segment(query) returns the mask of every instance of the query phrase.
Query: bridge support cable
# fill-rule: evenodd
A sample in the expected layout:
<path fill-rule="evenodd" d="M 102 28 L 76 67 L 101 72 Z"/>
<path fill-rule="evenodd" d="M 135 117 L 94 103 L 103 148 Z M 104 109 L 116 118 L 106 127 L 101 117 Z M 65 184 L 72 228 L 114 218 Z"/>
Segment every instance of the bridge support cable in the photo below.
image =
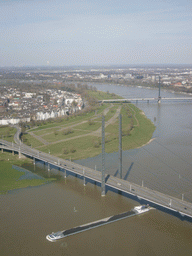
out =
<path fill-rule="evenodd" d="M 120 113 L 119 118 L 119 171 L 120 179 L 122 179 L 122 117 Z"/>
<path fill-rule="evenodd" d="M 156 139 L 153 141 L 158 144 L 162 147 L 164 148 L 178 158 L 181 159 L 181 160 L 191 166 L 189 167 L 192 167 L 192 164 L 187 161 L 179 155 L 175 153 L 162 144 Z"/>
<path fill-rule="evenodd" d="M 102 116 L 102 175 L 101 190 L 102 188 L 101 196 L 105 196 L 105 118 L 106 117 Z"/>
<path fill-rule="evenodd" d="M 148 181 L 147 177 L 146 175 L 147 184 L 151 186 L 148 187 L 154 189 L 157 191 L 159 190 L 159 186 L 156 185 L 161 185 L 161 187 L 164 186 L 164 188 L 170 187 L 169 188 L 175 195 L 176 193 L 178 197 L 178 199 L 181 195 L 178 193 L 177 193 L 177 189 L 172 187 L 174 186 L 170 184 L 170 181 L 169 181 L 165 179 L 164 179 L 157 174 L 153 173 L 153 171 L 149 171 L 149 167 L 146 166 L 147 173 L 151 173 L 149 174 L 153 176 L 158 179 L 156 180 L 155 184 Z M 141 179 L 142 178 L 138 175 L 132 174 L 132 178 L 133 177 L 138 181 L 135 183 L 139 185 L 140 181 L 140 180 L 141 180 L 143 187 L 142 185 L 143 188 L 144 186 L 144 180 L 142 180 Z M 140 168 L 143 168 L 144 166 L 137 162 L 133 163 Z M 163 182 L 163 183 L 159 181 L 159 179 L 160 177 Z M 133 157 L 129 156 L 131 159 L 135 159 Z M 127 171 L 127 170 L 124 166 L 123 169 Z M 151 166 L 150 169 L 152 170 Z"/>

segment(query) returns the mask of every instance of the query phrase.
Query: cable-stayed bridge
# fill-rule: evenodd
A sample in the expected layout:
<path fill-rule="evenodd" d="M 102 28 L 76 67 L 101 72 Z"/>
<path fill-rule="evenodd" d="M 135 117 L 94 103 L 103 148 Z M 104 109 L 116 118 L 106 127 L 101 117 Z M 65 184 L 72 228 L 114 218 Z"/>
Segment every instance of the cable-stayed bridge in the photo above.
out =
<path fill-rule="evenodd" d="M 184 198 L 179 199 L 159 192 L 148 188 L 143 186 L 138 185 L 122 179 L 109 175 L 105 174 L 105 187 L 107 187 L 123 193 L 138 201 L 144 202 L 164 210 L 167 210 L 177 216 L 183 218 L 192 219 L 192 204 L 188 202 L 184 201 Z M 62 159 L 46 153 L 39 151 L 28 146 L 24 144 L 19 141 L 19 144 L 8 142 L 1 139 L 0 142 L 0 147 L 3 154 L 3 150 L 9 151 L 18 154 L 19 156 L 24 155 L 33 159 L 33 163 L 35 164 L 36 160 L 44 162 L 48 169 L 49 172 L 51 168 L 57 168 L 64 177 L 67 178 L 67 174 L 71 174 L 75 175 L 79 178 L 83 179 L 85 185 L 87 181 L 95 182 L 99 186 L 102 182 L 102 172 L 83 166 L 67 160 Z M 17 142 L 19 131 L 15 136 Z"/>
<path fill-rule="evenodd" d="M 150 102 L 159 102 L 157 103 L 164 102 L 192 102 L 192 97 L 177 97 L 179 98 L 172 97 L 166 98 L 168 97 L 161 97 L 155 98 L 155 97 L 153 98 L 136 98 L 120 99 L 112 99 L 100 100 L 97 102 L 102 103 L 132 103 L 145 102 L 149 103 Z"/>

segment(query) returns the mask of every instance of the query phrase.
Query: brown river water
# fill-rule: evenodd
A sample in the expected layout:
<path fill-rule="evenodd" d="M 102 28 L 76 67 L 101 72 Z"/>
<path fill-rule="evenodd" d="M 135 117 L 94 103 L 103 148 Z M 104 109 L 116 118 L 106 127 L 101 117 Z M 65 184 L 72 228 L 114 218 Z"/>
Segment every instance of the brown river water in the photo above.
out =
<path fill-rule="evenodd" d="M 101 197 L 100 187 L 89 183 L 84 188 L 83 181 L 77 178 L 68 176 L 66 180 L 61 180 L 57 182 L 37 187 L 17 190 L 0 196 L 0 208 L 1 212 L 0 227 L 0 235 L 1 239 L 0 248 L 0 256 L 26 255 L 120 255 L 172 255 L 192 255 L 192 223 L 187 222 L 155 209 L 139 216 L 135 216 L 71 236 L 61 239 L 54 243 L 47 241 L 45 237 L 52 232 L 63 230 L 126 211 L 131 209 L 139 203 L 108 190 L 106 197 Z"/>
<path fill-rule="evenodd" d="M 151 256 L 171 256 L 192 255 L 192 223 L 156 209 L 150 211 L 142 215 L 129 218 L 71 236 L 62 239 L 54 243 L 47 241 L 45 236 L 52 232 L 60 231 L 130 210 L 139 203 L 112 191 L 107 191 L 106 197 L 101 197 L 101 187 L 88 183 L 84 188 L 83 181 L 75 177 L 68 176 L 66 180 L 64 178 L 59 181 L 36 187 L 12 191 L 5 195 L 0 195 L 0 256 L 22 255 L 20 256 L 59 255 L 99 255 L 106 256 L 110 255 Z M 167 104 L 162 103 L 159 107 L 155 104 L 142 104 L 138 105 L 152 121 L 156 118 L 156 130 L 153 136 L 154 140 L 143 148 L 123 152 L 123 176 L 127 175 L 127 179 L 140 185 L 143 179 L 145 186 L 171 195 L 180 198 L 184 193 L 184 199 L 192 202 L 192 167 L 191 157 L 192 149 L 192 130 L 191 103 Z M 108 90 L 126 97 L 138 95 L 147 96 L 157 95 L 152 90 L 104 85 L 97 85 L 98 89 Z M 107 173 L 114 175 L 118 167 L 118 153 L 106 154 L 106 167 Z M 87 166 L 100 168 L 101 160 L 100 156 L 91 159 L 87 159 L 77 162 Z M 164 96 L 170 96 L 169 92 L 164 92 Z"/>

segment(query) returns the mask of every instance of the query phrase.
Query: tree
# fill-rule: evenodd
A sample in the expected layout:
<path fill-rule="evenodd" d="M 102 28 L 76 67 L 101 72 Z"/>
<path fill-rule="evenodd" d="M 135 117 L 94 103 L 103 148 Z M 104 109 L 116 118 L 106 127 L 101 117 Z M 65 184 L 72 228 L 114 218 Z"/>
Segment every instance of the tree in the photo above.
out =
<path fill-rule="evenodd" d="M 74 100 L 73 99 L 72 106 L 75 107 L 76 107 L 78 103 Z"/>

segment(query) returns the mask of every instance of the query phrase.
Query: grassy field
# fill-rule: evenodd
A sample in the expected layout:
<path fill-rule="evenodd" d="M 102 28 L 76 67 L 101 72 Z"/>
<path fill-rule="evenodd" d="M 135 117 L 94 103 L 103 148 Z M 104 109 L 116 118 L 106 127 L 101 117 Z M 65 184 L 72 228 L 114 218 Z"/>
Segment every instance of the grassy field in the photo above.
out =
<path fill-rule="evenodd" d="M 66 116 L 62 119 L 55 120 L 51 122 L 51 123 L 47 121 L 47 123 L 45 120 L 45 124 L 42 125 L 38 127 L 34 128 L 33 128 L 30 130 L 36 133 L 36 131 L 40 131 L 40 132 L 36 134 L 40 135 L 44 133 L 44 131 L 41 132 L 41 130 L 50 129 L 59 127 L 72 125 L 72 124 L 80 122 L 82 120 L 86 119 L 86 120 L 91 118 L 95 116 L 95 111 L 92 111 L 88 113 L 84 113 L 79 115 L 74 115 Z M 102 110 L 101 111 L 107 107 L 108 106 L 102 106 Z"/>
<path fill-rule="evenodd" d="M 127 150 L 135 148 L 140 147 L 145 144 L 150 140 L 155 129 L 155 127 L 151 121 L 147 119 L 143 112 L 133 105 L 131 104 L 118 104 L 114 106 L 116 107 L 110 109 L 106 116 L 108 121 L 115 114 L 118 107 L 121 107 L 122 121 L 122 144 L 123 150 Z M 48 153 L 49 151 L 53 154 L 59 157 L 66 159 L 71 159 L 73 160 L 86 158 L 95 156 L 101 153 L 102 148 L 101 143 L 101 133 L 94 134 L 90 133 L 101 127 L 101 116 L 92 126 L 87 123 L 76 126 L 79 130 L 88 131 L 81 137 L 76 137 L 69 140 L 62 141 L 55 144 L 50 144 L 47 146 L 41 147 L 40 150 Z M 106 136 L 106 141 L 105 150 L 107 153 L 114 152 L 118 151 L 119 141 L 118 137 L 119 131 L 119 121 L 117 117 L 114 122 L 108 125 L 105 130 Z"/>
<path fill-rule="evenodd" d="M 14 141 L 14 135 L 16 132 L 16 128 L 7 126 L 0 126 L 0 138 L 6 140 L 10 142 Z"/>
<path fill-rule="evenodd" d="M 98 111 L 92 115 L 80 116 L 76 116 L 76 118 L 73 117 L 61 122 L 61 125 L 53 126 L 48 128 L 46 124 L 44 129 L 43 129 L 43 125 L 40 130 L 31 130 L 35 135 L 39 136 L 39 139 L 34 137 L 27 133 L 24 137 L 24 142 L 29 145 L 32 145 L 32 147 L 37 147 L 43 146 L 43 144 L 41 140 L 42 139 L 49 143 L 54 143 L 57 141 L 65 140 L 71 138 L 79 136 L 85 134 L 85 135 L 94 131 L 95 131 L 101 127 L 101 116 L 102 112 L 106 112 L 105 119 L 108 120 L 113 116 L 116 111 L 118 106 L 114 106 L 111 104 L 106 104 L 98 108 Z"/>
<path fill-rule="evenodd" d="M 44 145 L 42 142 L 35 138 L 31 135 L 30 134 L 26 134 L 24 135 L 23 136 L 23 142 L 29 146 L 34 147 L 32 148 L 36 148 L 36 147 Z"/>
<path fill-rule="evenodd" d="M 0 151 L 0 194 L 5 194 L 10 190 L 22 188 L 25 188 L 31 186 L 38 186 L 46 183 L 54 179 L 24 179 L 20 180 L 19 178 L 26 173 L 22 172 L 12 169 L 12 164 L 20 166 L 24 164 L 24 163 L 28 163 L 31 161 L 28 159 L 18 159 L 17 155 L 14 156 L 10 153 L 5 153 L 7 152 L 1 153 Z"/>
<path fill-rule="evenodd" d="M 114 94 L 115 93 L 108 93 L 100 91 L 94 91 L 88 90 L 90 91 L 87 91 L 90 96 L 97 99 L 98 100 L 100 100 L 107 99 L 105 100 L 110 99 L 122 99 L 122 97 Z"/>
<path fill-rule="evenodd" d="M 105 115 L 105 121 L 106 125 L 105 132 L 105 140 L 106 142 L 105 149 L 107 153 L 118 151 L 119 141 L 118 137 L 119 133 L 119 120 L 117 111 L 121 111 L 122 117 L 122 144 L 123 150 L 127 150 L 139 147 L 149 142 L 155 129 L 154 124 L 144 115 L 142 111 L 132 104 L 122 103 L 115 103 L 113 104 L 109 103 L 101 105 L 97 104 L 97 108 L 95 110 L 88 113 L 81 113 L 63 118 L 54 122 L 42 124 L 41 126 L 28 130 L 34 133 L 36 137 L 32 135 L 28 134 L 24 136 L 25 143 L 40 150 L 65 159 L 81 159 L 95 156 L 101 153 L 101 131 L 102 115 Z M 122 98 L 113 94 L 96 91 L 90 91 L 89 89 L 88 94 L 97 99 L 103 99 Z"/>

